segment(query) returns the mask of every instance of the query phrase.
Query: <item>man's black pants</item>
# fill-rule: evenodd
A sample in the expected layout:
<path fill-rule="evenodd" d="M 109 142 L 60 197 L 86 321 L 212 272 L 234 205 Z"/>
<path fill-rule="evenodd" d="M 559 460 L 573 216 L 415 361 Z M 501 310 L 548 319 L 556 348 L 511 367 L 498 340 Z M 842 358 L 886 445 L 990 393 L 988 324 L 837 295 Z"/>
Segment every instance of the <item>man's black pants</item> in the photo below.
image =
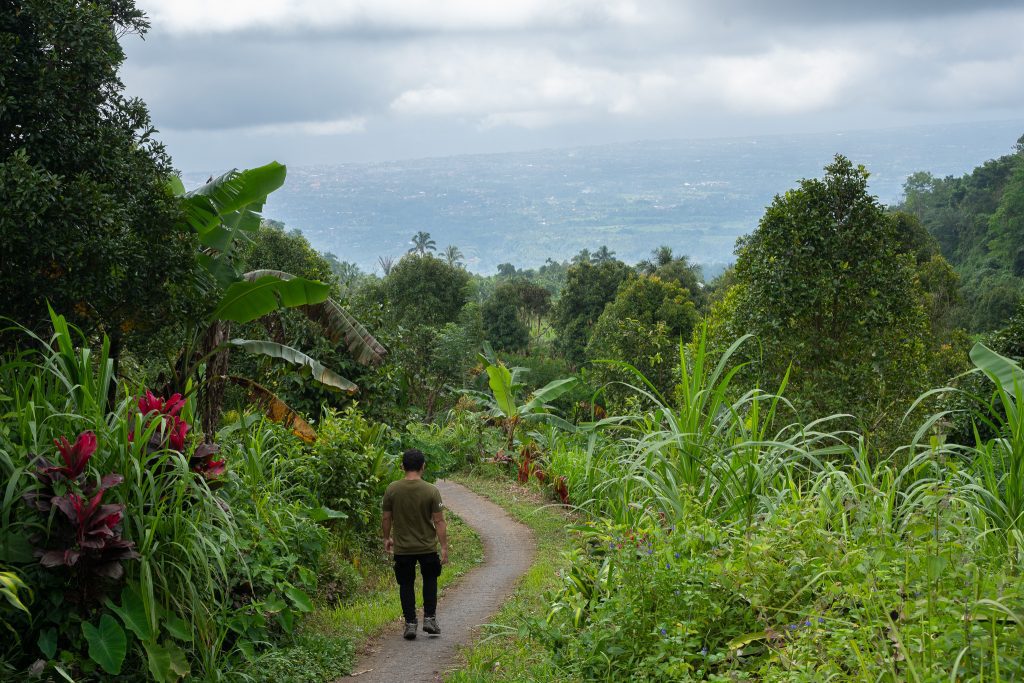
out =
<path fill-rule="evenodd" d="M 437 590 L 437 580 L 441 573 L 442 566 L 439 555 L 435 552 L 422 554 L 394 555 L 394 570 L 396 579 L 398 583 L 401 603 L 406 623 L 417 623 L 417 616 L 415 600 L 415 585 L 416 563 L 419 562 L 423 581 L 423 598 L 424 618 L 436 616 Z"/>

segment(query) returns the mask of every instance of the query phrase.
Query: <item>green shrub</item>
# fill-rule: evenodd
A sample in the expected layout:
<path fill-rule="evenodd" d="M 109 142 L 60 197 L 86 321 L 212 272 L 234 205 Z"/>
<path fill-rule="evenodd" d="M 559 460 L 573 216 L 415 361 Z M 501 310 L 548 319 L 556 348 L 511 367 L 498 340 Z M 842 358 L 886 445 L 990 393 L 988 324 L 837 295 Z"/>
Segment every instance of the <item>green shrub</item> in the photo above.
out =
<path fill-rule="evenodd" d="M 322 556 L 317 572 L 318 584 L 318 596 L 329 605 L 336 605 L 347 601 L 356 595 L 363 583 L 363 576 L 347 556 L 346 547 L 336 539 Z"/>
<path fill-rule="evenodd" d="M 915 515 L 904 538 L 864 527 L 855 538 L 822 525 L 814 504 L 806 501 L 782 507 L 745 533 L 707 521 L 691 512 L 671 526 L 656 524 L 634 529 L 597 522 L 584 535 L 585 543 L 564 579 L 564 588 L 553 597 L 549 620 L 533 622 L 533 634 L 549 647 L 559 666 L 584 680 L 684 681 L 689 680 L 947 680 L 955 667 L 963 681 L 998 667 L 1006 681 L 1024 675 L 1024 643 L 1015 620 L 1024 605 L 1024 587 L 997 564 L 980 561 L 970 531 L 947 509 Z"/>
<path fill-rule="evenodd" d="M 356 406 L 352 405 L 341 412 L 326 410 L 318 426 L 318 438 L 312 449 L 319 471 L 318 479 L 312 485 L 320 501 L 328 507 L 346 515 L 349 525 L 359 533 L 374 532 L 379 520 L 379 501 L 385 486 L 398 475 L 398 466 L 395 454 L 387 449 L 387 426 L 370 422 Z"/>
<path fill-rule="evenodd" d="M 273 681 L 277 683 L 323 683 L 347 675 L 351 670 L 355 660 L 354 647 L 352 642 L 345 638 L 320 635 L 301 636 L 295 645 L 275 649 L 262 656 L 248 668 L 248 672 L 253 679 L 259 681 Z"/>

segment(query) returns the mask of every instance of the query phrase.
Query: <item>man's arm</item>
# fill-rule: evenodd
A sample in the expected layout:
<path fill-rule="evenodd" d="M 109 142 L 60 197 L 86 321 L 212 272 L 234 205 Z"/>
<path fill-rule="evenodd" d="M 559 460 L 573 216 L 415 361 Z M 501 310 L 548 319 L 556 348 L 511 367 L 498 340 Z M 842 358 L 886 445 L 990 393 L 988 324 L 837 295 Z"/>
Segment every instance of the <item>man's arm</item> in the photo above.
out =
<path fill-rule="evenodd" d="M 442 511 L 433 513 L 432 518 L 441 548 L 440 558 L 442 564 L 447 564 L 448 560 L 448 550 L 447 527 L 443 509 Z"/>
<path fill-rule="evenodd" d="M 384 548 L 387 553 L 391 553 L 393 550 L 394 541 L 391 537 L 392 517 L 392 511 L 384 511 L 382 514 L 382 536 L 384 540 Z"/>

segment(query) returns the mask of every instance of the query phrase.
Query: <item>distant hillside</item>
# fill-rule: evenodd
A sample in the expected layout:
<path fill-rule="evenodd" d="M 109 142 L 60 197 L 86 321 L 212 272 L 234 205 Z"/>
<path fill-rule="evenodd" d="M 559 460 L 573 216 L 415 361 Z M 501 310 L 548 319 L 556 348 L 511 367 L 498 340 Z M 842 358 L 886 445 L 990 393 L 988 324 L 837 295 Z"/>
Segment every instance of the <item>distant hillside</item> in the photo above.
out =
<path fill-rule="evenodd" d="M 794 186 L 799 178 L 818 176 L 835 153 L 841 153 L 872 171 L 871 188 L 886 204 L 899 200 L 904 179 L 911 173 L 925 168 L 938 176 L 963 173 L 984 159 L 1006 153 L 1024 129 L 1024 121 L 979 125 L 933 126 L 843 133 L 727 139 L 658 141 L 572 149 L 389 162 L 290 168 L 287 185 L 272 195 L 265 214 L 302 231 L 315 247 L 373 271 L 378 257 L 405 253 L 410 236 L 421 229 L 430 232 L 441 250 L 450 243 L 461 247 L 471 270 L 491 274 L 502 261 L 528 267 L 541 265 L 547 258 L 567 259 L 582 249 L 604 244 L 631 263 L 649 255 L 651 249 L 663 243 L 705 265 L 732 262 L 735 238 L 752 230 L 772 197 Z"/>
<path fill-rule="evenodd" d="M 1024 136 L 1013 153 L 988 161 L 961 177 L 949 176 L 942 178 L 927 172 L 914 173 L 907 181 L 905 201 L 900 208 L 917 215 L 928 230 L 938 241 L 943 253 L 961 275 L 965 302 L 962 324 L 973 331 L 985 331 L 1003 326 L 1017 308 L 1024 294 Z"/>

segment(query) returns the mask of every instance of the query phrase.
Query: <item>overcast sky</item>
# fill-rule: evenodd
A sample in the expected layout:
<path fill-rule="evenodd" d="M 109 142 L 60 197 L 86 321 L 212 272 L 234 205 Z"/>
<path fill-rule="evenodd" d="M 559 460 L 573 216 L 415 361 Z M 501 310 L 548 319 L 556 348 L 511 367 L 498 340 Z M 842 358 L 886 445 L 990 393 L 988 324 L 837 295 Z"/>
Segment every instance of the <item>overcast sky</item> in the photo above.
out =
<path fill-rule="evenodd" d="M 177 166 L 187 172 L 256 165 L 273 159 L 292 164 L 380 160 L 607 143 L 643 139 L 746 136 L 766 133 L 880 128 L 914 124 L 1024 119 L 1024 4 L 1018 0 L 774 0 L 674 0 L 136 0 L 153 22 L 145 41 L 130 35 L 123 40 L 129 58 L 121 71 L 129 93 L 144 98 Z"/>

